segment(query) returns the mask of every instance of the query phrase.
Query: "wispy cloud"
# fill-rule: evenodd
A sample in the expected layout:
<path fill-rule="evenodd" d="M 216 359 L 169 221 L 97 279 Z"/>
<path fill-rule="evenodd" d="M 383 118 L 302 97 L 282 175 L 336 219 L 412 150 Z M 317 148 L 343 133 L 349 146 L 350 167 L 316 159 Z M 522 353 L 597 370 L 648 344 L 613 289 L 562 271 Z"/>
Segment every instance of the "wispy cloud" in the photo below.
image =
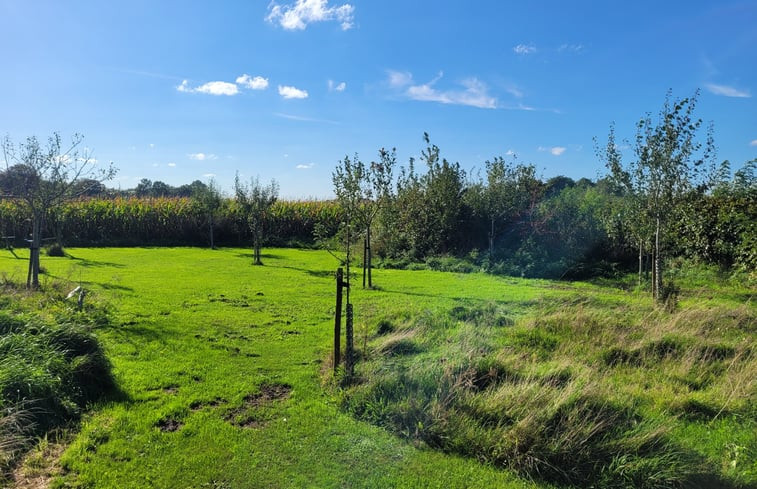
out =
<path fill-rule="evenodd" d="M 517 98 L 523 98 L 524 94 L 523 93 L 520 89 L 515 86 L 510 86 L 504 89 L 512 95 Z"/>
<path fill-rule="evenodd" d="M 308 93 L 306 90 L 302 90 L 292 86 L 286 86 L 278 85 L 278 93 L 285 99 L 304 99 L 308 97 Z"/>
<path fill-rule="evenodd" d="M 304 30 L 309 23 L 337 20 L 343 30 L 351 29 L 354 25 L 354 7 L 348 3 L 336 6 L 328 6 L 328 0 L 296 0 L 295 4 L 287 4 L 281 5 L 274 1 L 269 4 L 269 11 L 265 19 L 271 23 L 277 23 L 286 30 Z"/>
<path fill-rule="evenodd" d="M 535 53 L 538 49 L 536 47 L 530 44 L 519 44 L 513 47 L 513 51 L 517 54 L 522 55 L 526 55 Z"/>
<path fill-rule="evenodd" d="M 559 156 L 563 154 L 566 150 L 568 148 L 559 146 L 555 146 L 553 147 L 538 147 L 538 151 L 544 152 L 548 152 L 553 155 L 555 156 Z"/>
<path fill-rule="evenodd" d="M 339 124 L 338 122 L 330 120 L 303 116 L 289 114 L 283 113 L 274 113 L 275 116 L 280 117 L 286 119 L 304 122 L 326 123 L 329 124 Z M 288 153 L 283 156 L 288 157 Z"/>
<path fill-rule="evenodd" d="M 580 53 L 584 51 L 585 47 L 584 45 L 579 43 L 578 44 L 574 44 L 564 43 L 566 44 L 563 44 L 558 48 L 558 52 L 567 52 Z"/>
<path fill-rule="evenodd" d="M 442 72 L 429 82 L 421 84 L 414 84 L 412 75 L 406 72 L 388 71 L 388 83 L 390 87 L 401 90 L 404 96 L 412 100 L 434 102 L 445 104 L 460 105 L 490 109 L 497 108 L 498 103 L 496 98 L 489 95 L 486 85 L 474 77 L 466 79 L 460 82 L 461 89 L 454 89 L 440 90 L 434 86 L 444 77 Z"/>
<path fill-rule="evenodd" d="M 236 79 L 236 84 L 249 89 L 256 90 L 262 90 L 266 89 L 269 85 L 268 79 L 261 76 L 257 76 L 253 77 L 247 74 L 243 74 Z"/>
<path fill-rule="evenodd" d="M 206 178 L 211 178 L 216 176 L 216 174 L 212 173 L 206 173 L 202 175 L 202 176 Z"/>
<path fill-rule="evenodd" d="M 186 155 L 190 158 L 190 159 L 198 161 L 202 161 L 215 160 L 219 158 L 214 154 L 208 154 L 200 152 L 201 153 L 194 153 Z"/>
<path fill-rule="evenodd" d="M 408 72 L 402 72 L 391 70 L 387 70 L 388 78 L 388 82 L 391 88 L 399 88 L 407 86 L 413 82 L 412 74 Z"/>
<path fill-rule="evenodd" d="M 755 147 L 753 146 L 757 146 L 757 139 L 750 141 L 750 146 Z"/>
<path fill-rule="evenodd" d="M 166 165 L 170 167 L 175 167 L 177 166 L 176 163 L 172 162 L 170 162 Z"/>
<path fill-rule="evenodd" d="M 313 163 L 309 163 L 307 164 L 300 164 L 296 165 L 296 169 L 311 169 L 316 165 Z"/>
<path fill-rule="evenodd" d="M 704 85 L 711 93 L 722 96 L 740 98 L 751 98 L 749 91 L 739 89 L 729 86 L 709 83 Z"/>
<path fill-rule="evenodd" d="M 341 92 L 345 91 L 346 87 L 346 82 L 337 83 L 332 80 L 328 80 L 328 87 L 329 91 Z"/>
<path fill-rule="evenodd" d="M 181 84 L 177 88 L 178 91 L 188 93 L 201 93 L 220 96 L 218 95 L 232 96 L 238 94 L 239 92 L 237 85 L 233 83 L 218 81 L 209 82 L 194 88 L 189 86 L 188 80 L 183 80 Z"/>

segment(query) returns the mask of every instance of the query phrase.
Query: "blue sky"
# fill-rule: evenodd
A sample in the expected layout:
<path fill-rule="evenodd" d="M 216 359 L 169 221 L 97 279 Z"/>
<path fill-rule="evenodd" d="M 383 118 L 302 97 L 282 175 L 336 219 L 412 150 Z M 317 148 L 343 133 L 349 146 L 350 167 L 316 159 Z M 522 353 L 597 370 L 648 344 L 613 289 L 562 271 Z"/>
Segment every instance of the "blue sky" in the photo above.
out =
<path fill-rule="evenodd" d="M 604 169 L 595 156 L 593 138 L 603 141 L 613 120 L 620 138 L 634 138 L 634 123 L 647 112 L 658 112 L 669 88 L 677 98 L 701 91 L 696 115 L 714 123 L 719 156 L 737 167 L 757 155 L 757 1 L 509 2 L 502 0 L 457 1 L 336 0 L 216 1 L 82 1 L 0 0 L 0 109 L 0 133 L 18 141 L 30 135 L 82 133 L 98 162 L 113 161 L 120 173 L 110 186 L 131 188 L 143 177 L 175 185 L 213 178 L 230 191 L 235 173 L 279 181 L 283 198 L 329 197 L 332 170 L 340 158 L 357 152 L 365 162 L 375 158 L 380 147 L 397 147 L 400 164 L 421 153 L 424 130 L 441 149 L 443 156 L 470 169 L 481 169 L 485 160 L 515 154 L 520 162 L 535 164 L 543 176 L 598 177 Z"/>

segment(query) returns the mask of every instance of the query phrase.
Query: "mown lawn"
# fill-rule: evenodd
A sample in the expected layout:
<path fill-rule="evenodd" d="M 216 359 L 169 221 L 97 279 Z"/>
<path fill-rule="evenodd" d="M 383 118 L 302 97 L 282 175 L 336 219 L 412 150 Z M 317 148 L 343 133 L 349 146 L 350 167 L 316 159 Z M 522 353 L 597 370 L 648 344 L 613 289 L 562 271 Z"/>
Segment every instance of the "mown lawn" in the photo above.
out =
<path fill-rule="evenodd" d="M 433 450 L 407 432 L 405 439 L 354 417 L 342 409 L 343 393 L 325 382 L 333 331 L 334 259 L 324 252 L 283 249 L 265 250 L 263 267 L 253 267 L 251 253 L 244 249 L 136 248 L 132 249 L 69 249 L 67 258 L 42 257 L 46 280 L 80 282 L 111 310 L 111 323 L 97 330 L 127 400 L 95 406 L 61 460 L 66 473 L 53 485 L 76 487 L 240 488 L 249 487 L 547 487 L 477 460 Z M 410 330 L 413 317 L 494 308 L 505 325 L 517 325 L 527 349 L 539 314 L 556 314 L 555 310 L 586 307 L 587 301 L 600 308 L 631 310 L 636 318 L 652 314 L 648 296 L 613 287 L 426 271 L 376 270 L 374 279 L 380 290 L 352 289 L 356 318 L 356 345 L 377 369 L 382 338 L 377 335 L 377 324 L 388 321 Z M 698 450 L 723 467 L 724 474 L 754 464 L 755 437 L 747 432 L 755 425 L 736 417 L 721 416 L 716 424 L 695 422 L 678 425 L 674 434 L 681 443 L 697 447 L 701 438 L 710 437 Z M 736 286 L 717 290 L 703 285 L 690 294 L 682 294 L 681 306 L 747 308 L 754 291 Z M 27 263 L 4 252 L 0 257 L 0 270 L 8 280 L 22 281 Z M 611 379 L 634 387 L 635 370 L 621 368 Z M 461 323 L 469 342 L 475 346 L 476 331 Z M 658 413 L 652 395 L 646 409 Z M 417 356 L 437 361 L 439 352 Z M 630 341 L 621 346 L 632 353 L 636 343 Z M 437 342 L 445 341 L 444 333 L 436 333 Z M 567 331 L 553 333 L 559 340 Z"/>

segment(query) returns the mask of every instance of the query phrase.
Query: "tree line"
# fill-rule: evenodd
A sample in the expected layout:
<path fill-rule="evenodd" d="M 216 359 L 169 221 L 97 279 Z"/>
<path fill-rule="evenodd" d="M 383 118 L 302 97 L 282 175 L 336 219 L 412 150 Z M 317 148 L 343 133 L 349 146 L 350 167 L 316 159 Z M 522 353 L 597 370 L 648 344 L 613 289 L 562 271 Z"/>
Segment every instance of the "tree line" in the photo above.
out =
<path fill-rule="evenodd" d="M 622 143 L 631 149 L 623 153 L 612 125 L 606 142 L 597 143 L 597 155 L 607 168 L 606 175 L 596 180 L 563 177 L 542 178 L 534 165 L 494 156 L 477 173 L 443 157 L 442 150 L 424 133 L 421 154 L 404 165 L 398 164 L 395 149 L 380 149 L 375 160 L 366 163 L 356 154 L 339 161 L 333 173 L 335 201 L 287 202 L 278 200 L 278 184 L 236 180 L 234 197 L 224 197 L 212 181 L 172 187 L 147 180 L 127 192 L 103 190 L 107 174 L 87 174 L 86 158 L 65 156 L 58 137 L 44 153 L 36 139 L 16 148 L 5 138 L 6 168 L 0 172 L 0 231 L 5 236 L 32 237 L 32 247 L 42 245 L 43 235 L 69 245 L 254 245 L 256 263 L 260 262 L 260 247 L 267 245 L 354 247 L 353 256 L 364 265 L 364 285 L 371 287 L 374 266 L 395 267 L 424 266 L 462 271 L 473 270 L 528 277 L 580 278 L 637 269 L 640 281 L 649 280 L 653 294 L 660 300 L 669 292 L 663 281 L 665 263 L 676 256 L 696 258 L 724 268 L 757 269 L 757 160 L 752 160 L 732 174 L 729 162 L 717 162 L 711 129 L 702 133 L 702 122 L 694 117 L 696 95 L 683 99 L 668 98 L 657 116 L 645 115 L 639 122 L 634 140 Z M 59 188 L 56 199 L 43 202 L 21 198 L 26 191 Z M 49 185 L 64 174 L 49 169 L 78 163 L 78 173 L 66 172 L 63 186 Z"/>

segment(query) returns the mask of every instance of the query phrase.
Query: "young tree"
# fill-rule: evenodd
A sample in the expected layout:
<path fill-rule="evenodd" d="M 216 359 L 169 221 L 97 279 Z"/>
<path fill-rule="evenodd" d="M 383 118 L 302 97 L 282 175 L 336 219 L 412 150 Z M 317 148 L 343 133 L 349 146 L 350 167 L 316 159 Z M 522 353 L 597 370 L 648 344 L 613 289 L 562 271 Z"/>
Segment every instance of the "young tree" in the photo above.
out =
<path fill-rule="evenodd" d="M 222 203 L 222 197 L 215 180 L 211 178 L 208 184 L 196 185 L 192 186 L 193 197 L 199 204 L 204 214 L 206 215 L 209 229 L 210 245 L 211 249 L 215 249 L 214 238 L 214 223 L 215 215 Z"/>
<path fill-rule="evenodd" d="M 645 233 L 651 242 L 653 266 L 652 294 L 656 300 L 664 300 L 663 278 L 667 247 L 669 225 L 677 210 L 677 205 L 684 195 L 703 181 L 703 164 L 713 158 L 715 153 L 714 144 L 710 131 L 703 146 L 697 137 L 702 123 L 701 119 L 694 119 L 694 113 L 698 92 L 691 97 L 672 101 L 669 93 L 656 121 L 648 114 L 638 122 L 634 148 L 635 160 L 625 166 L 621 162 L 619 153 L 614 143 L 614 134 L 612 130 L 606 153 L 606 163 L 614 179 L 626 188 L 638 210 L 634 209 L 632 218 L 641 220 L 634 228 L 640 234 Z"/>
<path fill-rule="evenodd" d="M 491 161 L 485 161 L 486 173 L 486 184 L 483 197 L 484 213 L 489 223 L 489 230 L 488 234 L 490 258 L 493 257 L 495 240 L 499 232 L 498 227 L 504 224 L 522 211 L 531 201 L 531 191 L 537 181 L 535 166 L 519 164 L 515 165 L 509 164 L 500 156 Z"/>
<path fill-rule="evenodd" d="M 39 288 L 39 281 L 41 234 L 44 224 L 45 216 L 54 212 L 65 201 L 78 196 L 77 191 L 81 192 L 81 187 L 77 187 L 77 182 L 85 179 L 100 182 L 112 179 L 115 175 L 116 171 L 112 164 L 105 166 L 97 165 L 88 149 L 79 149 L 84 137 L 76 133 L 68 145 L 64 146 L 59 134 L 55 133 L 48 139 L 47 147 L 43 147 L 35 137 L 29 137 L 24 143 L 14 144 L 7 135 L 2 142 L 3 153 L 6 164 L 5 174 L 11 173 L 9 189 L 11 196 L 24 204 L 31 219 L 32 228 L 30 250 L 29 271 L 27 281 L 27 288 Z"/>
<path fill-rule="evenodd" d="M 390 205 L 392 198 L 392 189 L 393 171 L 396 164 L 396 148 L 388 151 L 382 147 L 379 151 L 379 162 L 371 162 L 368 174 L 368 179 L 370 183 L 370 188 L 363 205 L 363 222 L 365 229 L 365 244 L 364 275 L 363 284 L 365 288 L 365 278 L 367 270 L 367 282 L 368 288 L 372 288 L 372 251 L 371 240 L 373 224 L 380 211 Z"/>
<path fill-rule="evenodd" d="M 356 154 L 351 160 L 348 155 L 341 161 L 332 174 L 332 179 L 337 198 L 345 214 L 347 227 L 353 226 L 363 230 L 365 241 L 363 267 L 363 286 L 366 287 L 366 276 L 368 289 L 372 287 L 372 248 L 371 244 L 372 228 L 379 212 L 382 208 L 391 198 L 391 186 L 393 169 L 396 163 L 396 152 L 393 148 L 391 152 L 382 148 L 379 152 L 379 161 L 366 166 Z"/>
<path fill-rule="evenodd" d="M 241 183 L 238 173 L 235 179 L 235 193 L 237 202 L 242 212 L 246 219 L 253 238 L 254 256 L 254 265 L 262 265 L 261 254 L 261 245 L 265 228 L 265 223 L 268 211 L 276 201 L 278 197 L 279 185 L 274 179 L 267 185 L 261 184 L 258 177 L 252 178 L 249 185 Z"/>

